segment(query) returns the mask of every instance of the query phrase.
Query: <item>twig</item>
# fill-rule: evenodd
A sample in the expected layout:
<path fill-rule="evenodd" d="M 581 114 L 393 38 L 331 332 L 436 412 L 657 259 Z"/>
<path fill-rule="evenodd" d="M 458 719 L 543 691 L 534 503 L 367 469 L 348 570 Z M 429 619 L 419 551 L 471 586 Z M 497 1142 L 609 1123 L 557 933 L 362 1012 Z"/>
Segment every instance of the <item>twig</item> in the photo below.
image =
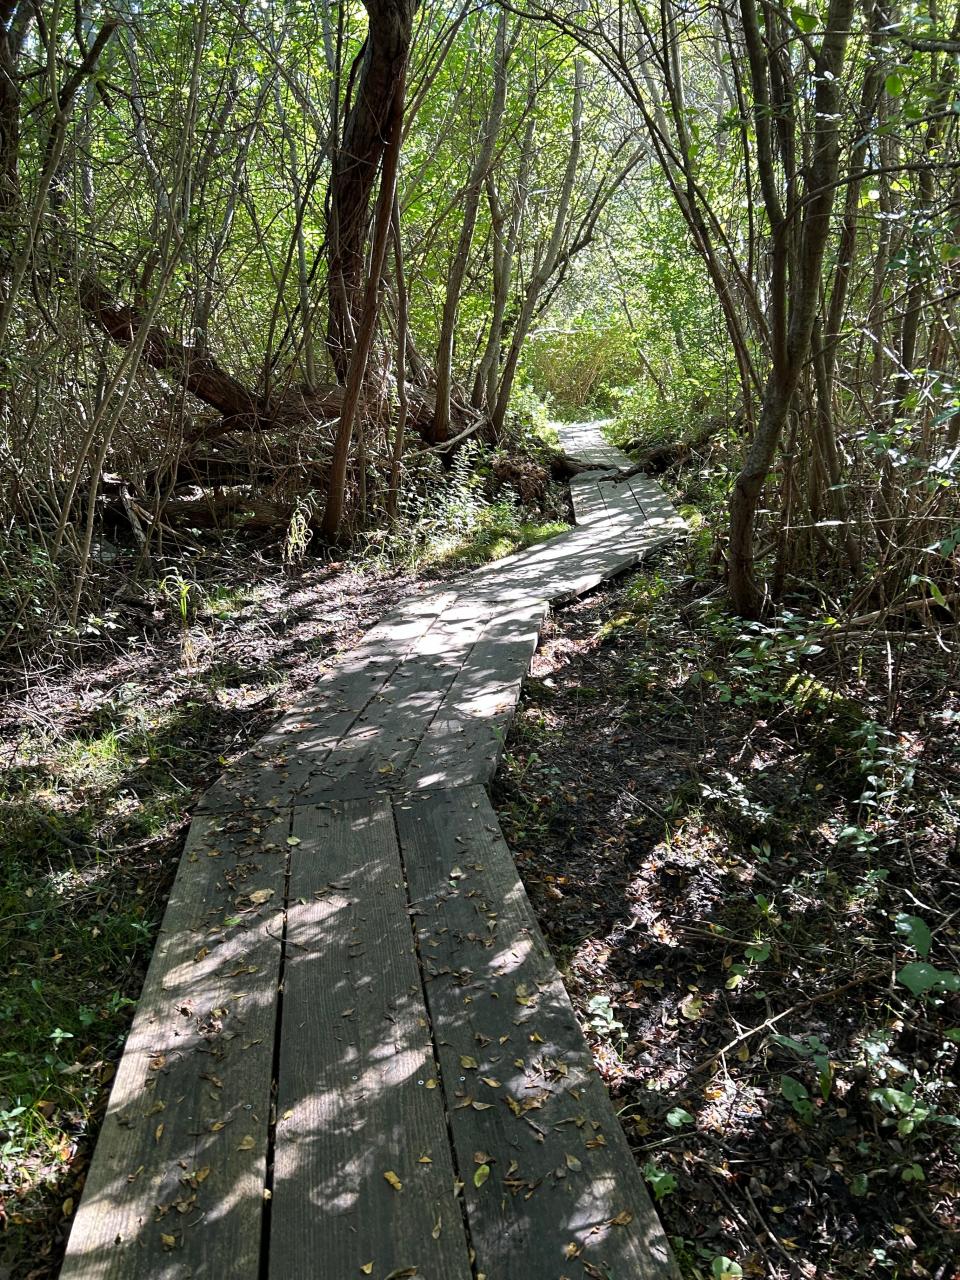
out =
<path fill-rule="evenodd" d="M 829 991 L 804 999 L 778 1014 L 766 1019 L 763 1023 L 740 1034 L 719 1050 L 693 1067 L 689 1074 L 695 1075 L 708 1068 L 719 1058 L 723 1058 L 729 1053 L 751 1037 L 768 1029 L 791 1014 L 825 1000 L 832 999 L 846 991 L 882 976 L 882 971 L 866 974 Z"/>

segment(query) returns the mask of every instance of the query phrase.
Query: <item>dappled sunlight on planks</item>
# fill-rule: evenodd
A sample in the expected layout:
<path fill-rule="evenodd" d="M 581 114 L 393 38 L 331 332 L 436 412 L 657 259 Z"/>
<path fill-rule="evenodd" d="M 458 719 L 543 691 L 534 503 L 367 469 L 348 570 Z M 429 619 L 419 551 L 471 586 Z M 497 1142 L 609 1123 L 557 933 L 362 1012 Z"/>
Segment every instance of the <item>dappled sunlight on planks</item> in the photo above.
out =
<path fill-rule="evenodd" d="M 71 1236 L 63 1276 L 70 1280 L 334 1277 L 401 1272 L 448 1280 L 555 1280 L 577 1265 L 639 1280 L 676 1277 L 670 1252 L 482 787 L 493 777 L 550 601 L 577 595 L 632 564 L 684 528 L 655 484 L 592 470 L 571 484 L 580 527 L 407 601 L 308 693 L 209 790 L 192 827 Z M 628 461 L 583 423 L 572 440 L 615 469 Z"/>

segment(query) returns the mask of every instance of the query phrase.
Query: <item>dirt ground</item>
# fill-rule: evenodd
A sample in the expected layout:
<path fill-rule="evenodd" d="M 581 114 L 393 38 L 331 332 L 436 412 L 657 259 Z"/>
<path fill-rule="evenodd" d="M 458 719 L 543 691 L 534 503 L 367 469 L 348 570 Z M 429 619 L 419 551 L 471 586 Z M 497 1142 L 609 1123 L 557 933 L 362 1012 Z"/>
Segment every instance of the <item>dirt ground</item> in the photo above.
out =
<path fill-rule="evenodd" d="M 554 617 L 537 656 L 494 793 L 500 819 L 686 1276 L 822 1277 L 911 1276 L 950 1280 L 960 1274 L 958 1043 L 960 999 L 950 980 L 918 997 L 896 978 L 906 964 L 929 961 L 946 976 L 960 969 L 960 887 L 956 653 L 922 628 L 853 648 L 812 644 L 798 621 L 748 631 L 725 616 L 721 600 L 686 575 L 680 553 L 569 606 Z"/>

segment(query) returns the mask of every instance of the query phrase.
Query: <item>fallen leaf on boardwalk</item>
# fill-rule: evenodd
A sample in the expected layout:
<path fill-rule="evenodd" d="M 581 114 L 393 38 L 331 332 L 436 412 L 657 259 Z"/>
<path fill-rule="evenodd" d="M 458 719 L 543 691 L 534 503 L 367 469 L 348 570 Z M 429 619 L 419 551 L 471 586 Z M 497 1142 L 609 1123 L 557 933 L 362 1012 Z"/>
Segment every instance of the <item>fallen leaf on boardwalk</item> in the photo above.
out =
<path fill-rule="evenodd" d="M 633 1215 L 631 1211 L 624 1210 L 614 1218 L 610 1219 L 608 1224 L 612 1226 L 627 1226 L 633 1219 Z"/>
<path fill-rule="evenodd" d="M 425 1087 L 428 1089 L 435 1089 L 437 1086 L 437 1081 L 434 1077 L 425 1082 Z"/>
<path fill-rule="evenodd" d="M 431 1232 L 432 1239 L 436 1240 L 440 1238 L 442 1227 L 442 1221 L 439 1216 Z"/>
<path fill-rule="evenodd" d="M 169 1250 L 174 1248 L 176 1245 L 176 1236 L 165 1234 L 161 1234 L 161 1241 L 165 1249 Z"/>
<path fill-rule="evenodd" d="M 579 1256 L 582 1251 L 582 1246 L 575 1242 L 570 1242 L 564 1247 L 563 1254 L 566 1259 L 573 1259 Z"/>
<path fill-rule="evenodd" d="M 199 962 L 206 958 L 209 953 L 209 948 L 203 945 L 196 953 L 194 957 L 194 962 Z"/>
<path fill-rule="evenodd" d="M 204 1166 L 196 1171 L 193 1176 L 194 1180 L 198 1183 L 202 1183 L 209 1175 L 211 1171 L 209 1166 Z"/>
<path fill-rule="evenodd" d="M 471 1105 L 473 1109 L 480 1111 L 492 1108 L 493 1104 L 480 1102 L 476 1101 L 472 1101 Z"/>
<path fill-rule="evenodd" d="M 159 1142 L 162 1136 L 164 1129 L 164 1124 L 160 1122 L 157 1126 L 155 1130 L 154 1137 L 156 1142 Z"/>
<path fill-rule="evenodd" d="M 491 1088 L 501 1088 L 501 1082 L 495 1078 L 489 1077 L 481 1077 L 482 1081 Z"/>
<path fill-rule="evenodd" d="M 402 1182 L 394 1171 L 388 1171 L 384 1173 L 383 1177 L 394 1190 L 399 1192 L 402 1187 Z"/>
<path fill-rule="evenodd" d="M 249 901 L 254 905 L 261 905 L 267 902 L 270 898 L 274 896 L 274 889 L 270 888 L 267 888 L 253 891 L 249 896 Z"/>
<path fill-rule="evenodd" d="M 287 837 L 286 842 L 288 846 L 298 846 L 301 842 L 301 838 L 294 836 Z"/>
<path fill-rule="evenodd" d="M 569 1153 L 566 1153 L 565 1160 L 567 1168 L 573 1171 L 580 1171 L 582 1168 L 582 1162 L 576 1157 Z"/>
<path fill-rule="evenodd" d="M 490 1166 L 487 1164 L 481 1164 L 475 1171 L 473 1180 L 475 1187 L 480 1188 L 486 1182 L 490 1175 Z"/>
<path fill-rule="evenodd" d="M 362 1274 L 368 1275 L 372 1274 L 373 1267 L 373 1263 L 372 1261 L 365 1264 L 361 1265 L 360 1270 Z"/>
<path fill-rule="evenodd" d="M 459 1060 L 461 1068 L 466 1069 L 478 1069 L 478 1063 L 476 1059 L 469 1055 L 462 1055 Z"/>
<path fill-rule="evenodd" d="M 255 1145 L 255 1139 L 250 1134 L 243 1137 L 238 1145 L 237 1150 L 244 1151 L 253 1149 Z"/>
<path fill-rule="evenodd" d="M 529 992 L 529 988 L 523 983 L 516 985 L 515 992 L 515 998 L 517 1004 L 526 1006 L 532 1004 L 532 999 Z"/>
<path fill-rule="evenodd" d="M 213 1132 L 217 1132 L 221 1130 L 225 1127 L 225 1122 L 217 1120 L 209 1123 L 209 1130 Z"/>

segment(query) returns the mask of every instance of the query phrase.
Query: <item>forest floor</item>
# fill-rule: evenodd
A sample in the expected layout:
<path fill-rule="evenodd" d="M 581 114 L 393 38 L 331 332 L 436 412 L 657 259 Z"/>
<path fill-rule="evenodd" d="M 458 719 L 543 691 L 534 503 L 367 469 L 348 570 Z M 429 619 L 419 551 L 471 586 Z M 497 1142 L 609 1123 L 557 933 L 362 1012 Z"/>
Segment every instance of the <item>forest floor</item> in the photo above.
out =
<path fill-rule="evenodd" d="M 687 1277 L 917 1277 L 952 1280 L 960 1274 L 960 1072 L 960 934 L 960 761 L 955 632 L 952 653 L 923 628 L 843 646 L 795 615 L 749 628 L 726 614 L 721 595 L 688 571 L 687 551 L 680 548 L 555 614 L 542 640 L 493 793 L 501 824 Z"/>

